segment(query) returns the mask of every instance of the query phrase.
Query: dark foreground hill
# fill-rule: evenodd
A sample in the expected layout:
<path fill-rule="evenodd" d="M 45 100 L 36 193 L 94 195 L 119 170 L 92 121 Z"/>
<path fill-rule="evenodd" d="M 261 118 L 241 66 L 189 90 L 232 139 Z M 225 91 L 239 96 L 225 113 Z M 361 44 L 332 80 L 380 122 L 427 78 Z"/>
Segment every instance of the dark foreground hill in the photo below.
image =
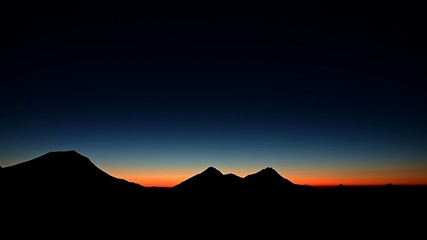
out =
<path fill-rule="evenodd" d="M 29 229 L 44 236 L 49 233 L 60 231 L 79 234 L 83 231 L 98 236 L 107 236 L 114 233 L 123 237 L 138 234 L 154 234 L 158 237 L 188 237 L 225 236 L 261 236 L 266 239 L 281 233 L 284 236 L 332 236 L 344 232 L 344 236 L 363 235 L 368 232 L 378 234 L 383 237 L 405 230 L 406 237 L 421 230 L 425 223 L 427 192 L 425 186 L 398 186 L 388 185 L 373 187 L 351 187 L 339 186 L 325 189 L 295 184 L 278 174 L 273 168 L 267 167 L 253 174 L 243 177 L 232 174 L 224 174 L 212 166 L 171 188 L 145 187 L 110 175 L 97 167 L 87 158 L 74 151 L 51 152 L 31 160 L 12 166 L 0 168 L 1 211 L 5 232 L 20 227 L 25 231 L 12 231 L 14 235 L 26 234 Z"/>
<path fill-rule="evenodd" d="M 100 169 L 91 162 L 89 158 L 81 155 L 75 151 L 65 151 L 61 152 L 50 152 L 34 159 L 1 169 L 0 176 L 0 186 L 2 190 L 8 193 L 5 198 L 16 196 L 35 198 L 67 197 L 76 199 L 102 196 L 105 197 L 109 196 L 111 197 L 143 191 L 143 186 L 120 179 L 112 176 Z"/>

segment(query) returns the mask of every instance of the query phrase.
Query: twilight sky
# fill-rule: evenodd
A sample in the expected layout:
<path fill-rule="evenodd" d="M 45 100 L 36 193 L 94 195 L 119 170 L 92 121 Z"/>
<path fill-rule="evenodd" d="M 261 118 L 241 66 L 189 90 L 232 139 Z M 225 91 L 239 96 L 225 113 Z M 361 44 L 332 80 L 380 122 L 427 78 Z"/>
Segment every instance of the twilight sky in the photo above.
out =
<path fill-rule="evenodd" d="M 11 7 L 2 18 L 1 75 L 0 166 L 4 167 L 34 158 L 51 151 L 74 150 L 87 157 L 109 174 L 148 186 L 172 186 L 212 166 L 224 173 L 234 173 L 243 177 L 269 166 L 294 183 L 314 185 L 361 184 L 427 184 L 427 78 L 425 37 L 422 22 L 426 17 L 420 6 L 400 5 L 385 1 L 370 5 L 337 1 L 292 1 L 281 5 L 186 5 L 174 3 L 103 5 L 88 4 L 26 5 Z"/>

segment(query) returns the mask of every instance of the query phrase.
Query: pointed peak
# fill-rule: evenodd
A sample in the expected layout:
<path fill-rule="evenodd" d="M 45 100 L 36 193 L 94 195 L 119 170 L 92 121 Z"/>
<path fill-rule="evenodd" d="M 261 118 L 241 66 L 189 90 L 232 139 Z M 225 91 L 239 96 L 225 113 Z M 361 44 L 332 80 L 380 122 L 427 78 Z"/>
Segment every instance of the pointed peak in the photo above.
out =
<path fill-rule="evenodd" d="M 256 182 L 260 184 L 268 184 L 277 183 L 289 185 L 293 185 L 293 183 L 279 174 L 276 170 L 271 167 L 267 167 L 255 173 L 247 175 L 244 179 L 245 179 L 252 182 Z"/>
<path fill-rule="evenodd" d="M 264 172 L 277 173 L 277 171 L 271 167 L 265 167 L 264 169 L 260 170 L 260 172 Z"/>
<path fill-rule="evenodd" d="M 184 187 L 197 188 L 215 185 L 223 179 L 224 175 L 218 170 L 211 166 L 209 167 L 203 171 L 176 185 L 175 187 Z"/>
<path fill-rule="evenodd" d="M 219 170 L 212 166 L 209 166 L 208 168 L 204 170 L 201 174 L 217 175 L 223 175 Z"/>
<path fill-rule="evenodd" d="M 282 177 L 281 176 L 274 168 L 270 167 L 264 167 L 266 168 L 262 169 L 256 173 L 251 175 L 256 175 L 273 176 L 278 176 Z"/>

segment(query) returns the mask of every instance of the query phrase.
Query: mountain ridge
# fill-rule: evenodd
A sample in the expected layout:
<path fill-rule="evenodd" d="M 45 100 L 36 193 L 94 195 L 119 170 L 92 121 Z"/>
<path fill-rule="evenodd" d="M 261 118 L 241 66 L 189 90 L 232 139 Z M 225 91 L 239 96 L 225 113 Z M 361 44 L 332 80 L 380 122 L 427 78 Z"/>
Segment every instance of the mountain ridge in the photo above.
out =
<path fill-rule="evenodd" d="M 280 200 L 283 194 L 297 186 L 277 173 L 273 168 L 268 167 L 245 177 L 241 177 L 231 173 L 224 174 L 216 168 L 211 166 L 172 187 L 148 187 L 119 178 L 113 176 L 99 168 L 88 158 L 75 151 L 59 151 L 49 152 L 33 159 L 0 169 L 0 188 L 4 196 L 5 203 L 15 204 L 29 198 L 41 204 L 45 204 L 54 200 L 62 202 L 72 199 L 77 202 L 98 201 L 114 204 L 121 203 L 130 207 L 143 203 L 157 206 L 161 204 L 167 206 L 173 201 L 186 206 L 196 204 L 200 201 L 211 203 L 215 201 L 223 203 L 231 203 L 236 204 L 241 201 L 259 198 L 269 198 L 276 194 Z M 280 191 L 277 186 L 283 187 Z M 288 185 L 282 184 L 285 181 Z"/>
<path fill-rule="evenodd" d="M 55 151 L 47 153 L 37 157 L 11 166 L 3 167 L 0 171 L 0 185 L 3 190 L 15 195 L 19 192 L 24 192 L 35 195 L 44 194 L 57 194 L 67 196 L 76 196 L 82 193 L 87 196 L 96 195 L 111 195 L 133 191 L 137 191 L 146 187 L 139 184 L 130 182 L 126 180 L 112 176 L 95 165 L 89 158 L 84 156 L 73 150 L 68 151 Z"/>
<path fill-rule="evenodd" d="M 112 176 L 98 167 L 87 157 L 74 150 L 66 151 L 52 151 L 32 159 L 10 166 L 0 167 L 0 187 L 5 191 L 9 191 L 13 193 L 30 191 L 34 192 L 35 190 L 44 192 L 57 191 L 66 192 L 71 189 L 74 192 L 83 191 L 86 195 L 95 194 L 101 192 L 107 192 L 111 194 L 114 192 L 134 192 L 145 194 L 149 188 L 153 190 L 150 192 L 162 193 L 171 189 L 175 192 L 197 192 L 217 194 L 230 194 L 234 195 L 252 193 L 258 194 L 269 192 L 278 192 L 300 190 L 318 190 L 320 189 L 309 185 L 302 185 L 296 184 L 281 175 L 272 167 L 266 167 L 254 173 L 241 177 L 233 173 L 224 174 L 219 170 L 213 166 L 209 166 L 204 170 L 171 187 L 161 187 L 153 188 Z M 350 188 L 338 185 L 340 186 L 329 188 L 330 191 L 345 192 L 340 190 Z M 386 189 L 395 189 L 398 187 L 387 183 Z"/>
<path fill-rule="evenodd" d="M 342 222 L 343 213 L 351 219 L 357 219 L 377 213 L 377 218 L 373 218 L 376 225 L 378 219 L 393 210 L 408 217 L 413 212 L 425 211 L 426 188 L 401 188 L 391 185 L 375 188 L 350 188 L 342 186 L 335 188 L 321 189 L 295 184 L 283 177 L 270 166 L 243 177 L 230 173 L 224 174 L 213 166 L 209 167 L 173 188 L 150 188 L 111 176 L 95 166 L 89 159 L 76 152 L 66 151 L 45 154 L 33 160 L 0 169 L 0 184 L 2 212 L 4 219 L 17 219 L 17 223 L 22 224 L 22 219 L 32 223 L 41 221 L 41 215 L 46 226 L 58 224 L 64 227 L 64 223 L 74 218 L 79 225 L 82 221 L 89 227 L 96 223 L 116 229 L 118 225 L 124 228 L 122 233 L 129 230 L 129 220 L 136 217 L 145 223 L 136 220 L 137 226 L 132 229 L 140 231 L 141 225 L 152 227 L 164 226 L 169 229 L 178 225 L 186 229 L 202 224 L 209 229 L 220 222 L 221 226 L 236 227 L 240 222 L 243 231 L 258 229 L 261 224 L 268 229 L 278 224 L 277 230 L 282 232 L 284 224 L 276 219 L 283 217 L 299 224 L 311 221 L 315 226 L 325 221 L 324 216 L 330 216 L 338 223 Z M 69 227 L 67 232 L 76 230 L 74 224 L 65 224 Z M 386 217 L 379 219 L 390 220 Z"/>
<path fill-rule="evenodd" d="M 0 167 L 3 175 L 6 175 L 10 172 L 17 172 L 22 171 L 28 176 L 32 176 L 38 170 L 38 175 L 43 174 L 48 175 L 52 174 L 64 177 L 72 175 L 72 170 L 79 171 L 85 170 L 86 174 L 93 174 L 105 177 L 108 177 L 120 180 L 127 181 L 126 179 L 121 179 L 110 174 L 101 169 L 97 166 L 87 157 L 74 150 L 65 150 L 61 151 L 51 151 L 29 160 L 24 161 L 13 165 Z M 233 173 L 224 174 L 214 166 L 208 166 L 206 169 L 168 188 L 176 188 L 186 184 L 194 179 L 202 178 L 206 181 L 214 181 L 220 178 L 229 179 L 234 179 L 234 181 L 239 181 L 245 179 L 249 179 L 260 174 L 264 175 L 263 173 L 268 170 L 278 179 L 281 178 L 290 184 L 294 184 L 292 182 L 284 178 L 275 170 L 271 167 L 266 167 L 256 172 L 243 177 L 237 175 Z M 54 172 L 62 169 L 66 169 L 67 173 L 61 172 L 59 175 Z M 133 183 L 141 186 L 142 187 L 147 187 L 138 183 Z"/>

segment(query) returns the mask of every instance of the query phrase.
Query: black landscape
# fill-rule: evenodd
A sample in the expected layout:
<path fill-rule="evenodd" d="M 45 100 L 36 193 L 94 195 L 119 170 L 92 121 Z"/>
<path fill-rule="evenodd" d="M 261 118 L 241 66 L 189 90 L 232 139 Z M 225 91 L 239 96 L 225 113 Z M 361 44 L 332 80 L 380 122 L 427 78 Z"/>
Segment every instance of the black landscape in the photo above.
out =
<path fill-rule="evenodd" d="M 292 233 L 301 224 L 307 227 L 323 228 L 328 227 L 361 228 L 357 231 L 378 230 L 379 225 L 389 224 L 401 230 L 407 227 L 418 229 L 424 223 L 427 186 L 397 186 L 393 185 L 358 187 L 341 185 L 334 187 L 324 188 L 295 184 L 280 175 L 272 167 L 267 167 L 255 173 L 242 177 L 232 174 L 224 174 L 212 166 L 203 171 L 172 187 L 147 187 L 112 176 L 95 166 L 90 159 L 74 151 L 55 151 L 15 165 L 1 168 L 0 177 L 3 220 L 12 225 L 46 225 L 62 229 L 72 228 L 78 232 L 85 226 L 87 231 L 93 230 L 91 224 L 122 231 L 123 227 L 138 226 L 147 230 L 176 228 L 182 230 L 181 234 L 195 232 L 187 227 L 209 230 L 215 228 L 215 234 L 226 232 L 245 234 L 267 230 L 267 234 L 277 234 L 287 226 Z M 138 229 L 133 229 L 123 234 L 128 234 Z M 166 236 L 171 233 L 159 231 Z M 73 221 L 71 225 L 63 223 Z"/>

